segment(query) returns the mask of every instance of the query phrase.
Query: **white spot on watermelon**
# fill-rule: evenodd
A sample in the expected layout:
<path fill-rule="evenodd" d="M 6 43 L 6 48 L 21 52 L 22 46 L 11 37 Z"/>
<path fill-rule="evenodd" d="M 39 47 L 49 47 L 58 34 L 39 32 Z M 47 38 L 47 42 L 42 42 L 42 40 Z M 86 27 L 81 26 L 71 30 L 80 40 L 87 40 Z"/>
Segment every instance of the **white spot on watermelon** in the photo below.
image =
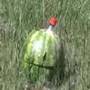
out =
<path fill-rule="evenodd" d="M 42 51 L 43 45 L 43 40 L 41 40 L 37 41 L 39 40 L 35 41 L 34 40 L 33 45 L 32 52 L 35 53 L 40 53 Z"/>

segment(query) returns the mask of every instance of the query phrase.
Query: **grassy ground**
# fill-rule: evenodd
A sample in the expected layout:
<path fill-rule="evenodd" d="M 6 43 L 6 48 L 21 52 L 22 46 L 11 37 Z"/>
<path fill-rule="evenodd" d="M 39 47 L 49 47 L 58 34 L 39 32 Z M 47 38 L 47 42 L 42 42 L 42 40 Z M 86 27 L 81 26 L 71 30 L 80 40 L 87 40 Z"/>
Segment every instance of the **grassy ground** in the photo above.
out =
<path fill-rule="evenodd" d="M 64 73 L 61 78 L 62 81 L 58 87 L 57 87 L 53 85 L 50 90 L 90 90 L 90 30 L 89 32 L 90 26 L 90 0 L 0 0 L 0 90 L 23 90 L 23 86 L 24 80 L 25 79 L 20 76 L 19 68 L 19 64 L 21 60 L 21 52 L 23 43 L 25 39 L 29 32 L 31 32 L 34 27 L 37 28 L 47 27 L 47 19 L 53 15 L 57 17 L 59 21 L 57 28 L 56 27 L 57 31 L 60 35 L 61 40 L 63 44 L 65 57 L 64 65 L 64 69 L 62 69 Z M 62 63 L 64 62 L 61 59 Z"/>

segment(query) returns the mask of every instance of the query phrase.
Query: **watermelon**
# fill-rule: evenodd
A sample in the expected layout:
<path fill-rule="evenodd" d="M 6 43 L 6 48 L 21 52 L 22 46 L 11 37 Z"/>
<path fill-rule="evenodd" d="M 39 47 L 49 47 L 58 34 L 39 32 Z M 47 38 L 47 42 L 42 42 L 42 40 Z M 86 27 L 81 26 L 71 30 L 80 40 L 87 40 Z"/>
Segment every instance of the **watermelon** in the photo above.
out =
<path fill-rule="evenodd" d="M 35 82 L 39 80 L 44 80 L 49 74 L 52 69 L 53 71 L 53 69 L 55 65 L 55 63 L 58 57 L 59 43 L 60 43 L 59 36 L 56 34 L 51 30 L 50 30 L 52 26 L 50 25 L 49 29 L 47 30 L 48 29 L 33 30 L 33 32 L 29 34 L 26 40 L 24 45 L 23 58 L 22 64 L 24 72 L 26 75 L 27 79 L 28 79 L 33 82 Z"/>

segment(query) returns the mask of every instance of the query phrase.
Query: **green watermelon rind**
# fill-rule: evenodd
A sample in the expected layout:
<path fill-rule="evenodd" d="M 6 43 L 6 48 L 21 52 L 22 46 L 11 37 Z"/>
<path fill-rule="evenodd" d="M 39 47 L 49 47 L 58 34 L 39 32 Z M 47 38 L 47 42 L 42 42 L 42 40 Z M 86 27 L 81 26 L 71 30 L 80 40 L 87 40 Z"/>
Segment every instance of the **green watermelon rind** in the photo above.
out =
<path fill-rule="evenodd" d="M 49 73 L 47 72 L 49 71 L 43 68 L 39 68 L 39 67 L 34 65 L 34 64 L 38 65 L 47 66 L 54 66 L 55 63 L 57 58 L 57 55 L 56 55 L 59 48 L 56 47 L 60 46 L 58 44 L 60 43 L 60 39 L 59 38 L 55 33 L 51 32 L 49 34 L 49 32 L 42 29 L 37 31 L 33 30 L 33 32 L 29 34 L 27 39 L 26 40 L 24 44 L 24 51 L 23 56 L 22 67 L 25 71 L 25 73 L 31 73 L 30 74 L 31 78 L 33 81 L 37 81 L 35 80 L 39 79 L 40 75 L 40 73 L 42 74 L 43 72 L 43 75 L 40 76 L 44 76 L 47 74 L 45 73 Z M 36 52 L 32 53 L 32 50 L 34 46 L 33 47 L 33 42 L 38 41 L 39 41 L 42 40 L 43 42 L 43 47 L 40 53 Z M 45 56 L 45 60 L 44 57 L 44 55 Z M 27 74 L 28 77 L 29 74 Z M 45 55 L 46 54 L 46 57 Z M 33 68 L 30 68 L 31 67 Z"/>

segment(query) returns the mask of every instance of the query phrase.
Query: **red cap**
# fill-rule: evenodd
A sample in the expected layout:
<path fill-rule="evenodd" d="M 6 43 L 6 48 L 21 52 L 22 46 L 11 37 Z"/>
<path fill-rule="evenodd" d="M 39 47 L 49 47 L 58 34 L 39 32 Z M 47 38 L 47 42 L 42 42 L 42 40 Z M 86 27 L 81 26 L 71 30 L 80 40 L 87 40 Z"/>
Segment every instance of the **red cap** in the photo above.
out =
<path fill-rule="evenodd" d="M 54 17 L 51 17 L 48 21 L 48 23 L 52 25 L 53 26 L 55 26 L 57 23 L 58 22 L 56 17 L 52 16 Z"/>

